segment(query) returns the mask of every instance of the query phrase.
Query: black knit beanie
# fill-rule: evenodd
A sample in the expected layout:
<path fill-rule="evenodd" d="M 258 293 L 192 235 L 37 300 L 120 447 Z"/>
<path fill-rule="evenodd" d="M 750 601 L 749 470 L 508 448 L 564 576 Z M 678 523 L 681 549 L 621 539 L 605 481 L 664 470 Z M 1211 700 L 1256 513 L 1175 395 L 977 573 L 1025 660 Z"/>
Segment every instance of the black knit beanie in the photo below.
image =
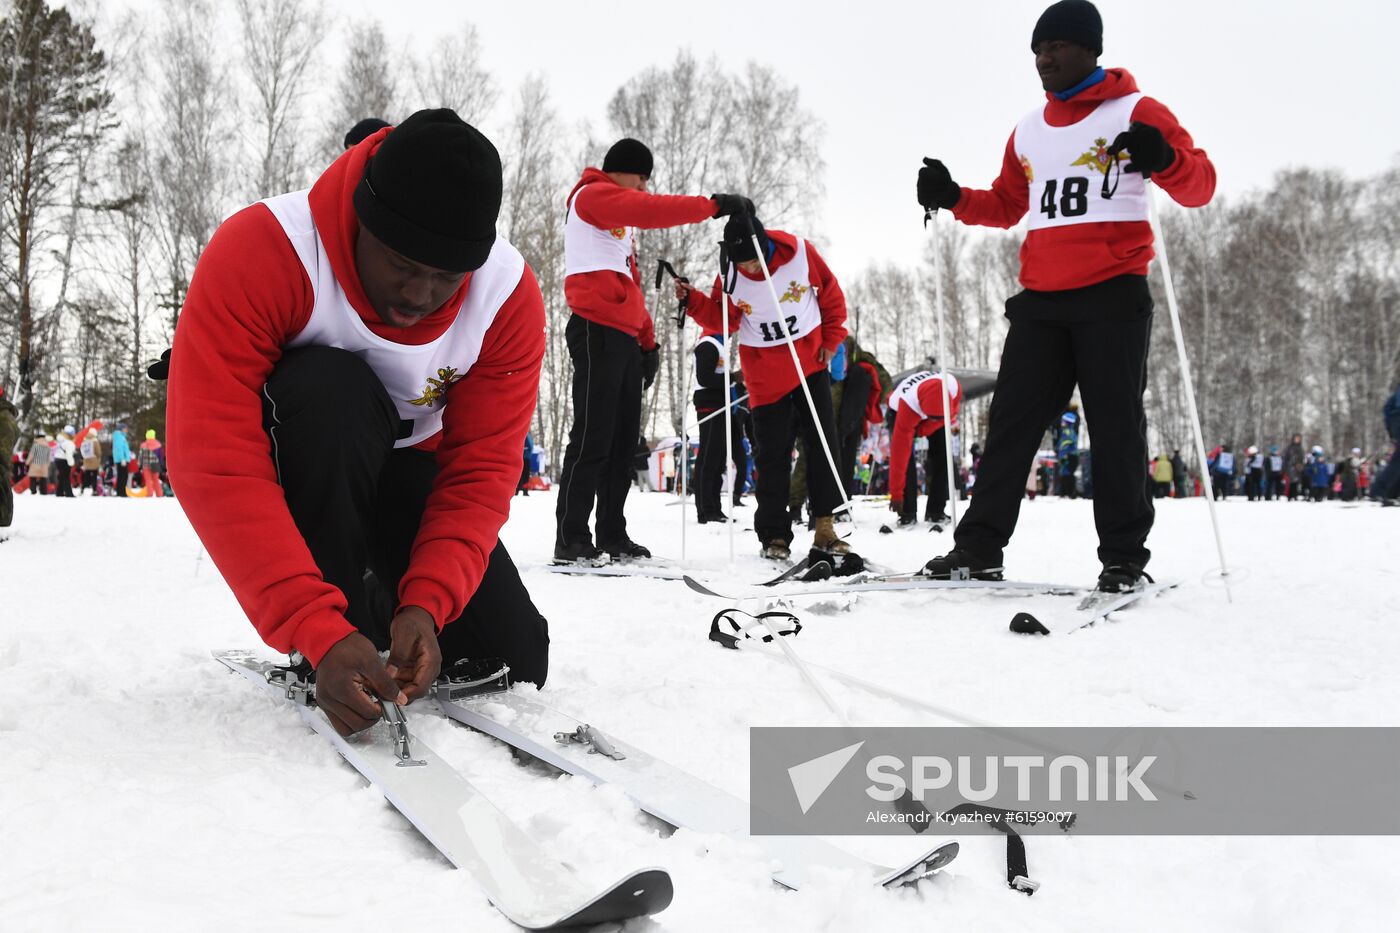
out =
<path fill-rule="evenodd" d="M 724 228 L 723 241 L 730 259 L 735 262 L 745 262 L 757 259 L 758 255 L 755 251 L 752 237 L 755 231 L 766 262 L 770 253 L 770 242 L 763 225 L 757 217 L 752 218 L 753 232 L 750 231 L 748 215 L 742 214 L 731 215 Z"/>
<path fill-rule="evenodd" d="M 1096 55 L 1101 55 L 1103 47 L 1102 40 L 1103 29 L 1102 20 L 1098 10 L 1089 0 L 1059 0 L 1044 11 L 1034 27 L 1031 43 L 1032 49 L 1040 42 L 1046 40 L 1065 40 L 1087 48 Z"/>
<path fill-rule="evenodd" d="M 503 185 L 501 160 L 492 142 L 448 108 L 415 112 L 390 132 L 368 162 L 352 199 L 360 222 L 388 247 L 417 262 L 450 272 L 468 272 L 483 266 L 495 241 Z"/>
<path fill-rule="evenodd" d="M 359 120 L 346 134 L 343 141 L 344 148 L 348 149 L 362 141 L 382 128 L 392 125 L 381 119 L 372 117 Z"/>
<path fill-rule="evenodd" d="M 630 173 L 647 177 L 651 175 L 653 167 L 653 156 L 648 147 L 636 139 L 625 138 L 615 143 L 608 151 L 604 159 L 602 167 L 603 172 Z"/>

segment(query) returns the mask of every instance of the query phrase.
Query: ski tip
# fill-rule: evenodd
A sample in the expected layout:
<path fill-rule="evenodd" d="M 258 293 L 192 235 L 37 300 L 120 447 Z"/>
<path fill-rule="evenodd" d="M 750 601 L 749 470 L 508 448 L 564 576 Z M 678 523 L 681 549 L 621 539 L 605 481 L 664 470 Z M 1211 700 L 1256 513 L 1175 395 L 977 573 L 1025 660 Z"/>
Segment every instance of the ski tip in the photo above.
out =
<path fill-rule="evenodd" d="M 1019 612 L 1012 618 L 1009 628 L 1012 633 L 1030 635 L 1049 635 L 1050 631 L 1035 617 L 1027 612 Z"/>
<path fill-rule="evenodd" d="M 892 534 L 893 530 L 890 526 L 886 524 L 882 524 L 879 528 L 879 534 Z"/>

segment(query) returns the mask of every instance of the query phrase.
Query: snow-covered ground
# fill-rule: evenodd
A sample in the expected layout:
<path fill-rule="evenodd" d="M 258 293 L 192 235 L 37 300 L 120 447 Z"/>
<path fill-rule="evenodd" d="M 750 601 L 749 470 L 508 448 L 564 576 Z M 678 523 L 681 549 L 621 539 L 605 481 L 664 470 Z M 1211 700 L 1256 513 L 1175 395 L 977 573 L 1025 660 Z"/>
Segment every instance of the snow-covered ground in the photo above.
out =
<path fill-rule="evenodd" d="M 210 649 L 261 646 L 173 500 L 62 500 L 24 495 L 0 552 L 0 930 L 474 930 L 514 929 L 299 718 L 209 660 Z M 1073 606 L 1066 598 L 908 592 L 849 595 L 801 610 L 805 626 L 795 646 L 806 658 L 1003 725 L 1394 725 L 1399 718 L 1400 509 L 1231 501 L 1221 506 L 1229 556 L 1241 568 L 1232 603 L 1204 578 L 1215 562 L 1204 502 L 1159 501 L 1151 571 L 1184 586 L 1073 638 L 1028 639 L 1007 632 L 1009 616 L 1023 607 L 1051 623 Z M 769 883 L 763 857 L 750 845 L 668 829 L 637 813 L 619 792 L 515 764 L 503 746 L 422 710 L 412 720 L 415 731 L 586 877 L 601 883 L 640 865 L 664 865 L 676 881 L 673 906 L 634 930 L 1082 930 L 1092 927 L 1174 930 L 1348 930 L 1394 923 L 1400 841 L 1391 838 L 1031 837 L 1031 872 L 1044 886 L 1032 899 L 1005 888 L 1000 839 L 970 836 L 951 871 L 910 891 L 886 892 L 851 876 L 832 876 L 792 894 Z M 789 668 L 756 655 L 725 651 L 705 640 L 711 615 L 721 607 L 674 582 L 570 577 L 544 572 L 552 544 L 553 496 L 517 497 L 504 536 L 552 630 L 552 665 L 544 700 L 746 798 L 748 725 L 832 724 L 831 714 Z M 1009 577 L 1091 583 L 1097 571 L 1090 503 L 1043 499 L 1027 504 L 1006 561 Z M 750 531 L 737 534 L 733 565 L 723 527 L 690 525 L 687 545 L 695 574 L 730 587 L 770 575 Z M 855 545 L 872 560 L 909 570 L 948 547 L 948 537 L 913 531 L 882 537 L 875 528 L 892 515 L 863 502 Z M 679 557 L 679 510 L 668 496 L 648 493 L 629 500 L 633 536 L 661 556 Z M 828 681 L 853 722 L 884 725 L 946 723 Z M 909 839 L 864 841 L 863 852 L 908 851 Z"/>

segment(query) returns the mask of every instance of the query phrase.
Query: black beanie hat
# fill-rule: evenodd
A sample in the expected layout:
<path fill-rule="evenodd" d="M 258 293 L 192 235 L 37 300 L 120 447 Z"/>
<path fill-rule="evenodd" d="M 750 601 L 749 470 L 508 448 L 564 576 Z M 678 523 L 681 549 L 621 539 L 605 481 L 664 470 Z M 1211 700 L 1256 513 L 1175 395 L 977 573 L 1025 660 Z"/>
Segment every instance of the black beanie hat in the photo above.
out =
<path fill-rule="evenodd" d="M 343 141 L 344 148 L 348 149 L 362 141 L 382 128 L 392 125 L 381 119 L 372 117 L 363 119 L 356 123 L 346 134 Z"/>
<path fill-rule="evenodd" d="M 723 241 L 730 259 L 735 262 L 745 262 L 757 259 L 759 255 L 755 252 L 752 236 L 756 232 L 759 243 L 763 250 L 766 263 L 770 250 L 770 242 L 763 224 L 756 216 L 752 218 L 753 231 L 750 230 L 748 214 L 735 214 L 730 216 L 724 228 Z"/>
<path fill-rule="evenodd" d="M 630 173 L 650 177 L 653 167 L 653 156 L 648 147 L 636 139 L 625 138 L 615 143 L 608 151 L 603 161 L 602 172 Z"/>
<path fill-rule="evenodd" d="M 502 166 L 497 150 L 486 137 L 447 108 L 415 112 L 390 132 L 369 160 L 352 199 L 360 222 L 387 246 L 414 261 L 450 272 L 471 272 L 484 264 L 496 239 L 495 226 L 502 202 Z"/>
<path fill-rule="evenodd" d="M 1059 0 L 1044 11 L 1034 27 L 1031 43 L 1032 49 L 1043 40 L 1063 40 L 1072 42 L 1088 49 L 1096 55 L 1101 55 L 1103 48 L 1102 39 L 1103 29 L 1102 20 L 1098 10 L 1089 0 Z"/>

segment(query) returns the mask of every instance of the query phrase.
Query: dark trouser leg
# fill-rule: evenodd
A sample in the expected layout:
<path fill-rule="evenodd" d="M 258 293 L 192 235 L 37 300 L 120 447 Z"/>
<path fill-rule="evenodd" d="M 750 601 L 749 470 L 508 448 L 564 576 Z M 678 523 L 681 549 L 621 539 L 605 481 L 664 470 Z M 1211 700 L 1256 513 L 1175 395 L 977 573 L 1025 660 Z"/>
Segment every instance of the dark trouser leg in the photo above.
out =
<path fill-rule="evenodd" d="M 812 413 L 799 386 L 792 395 L 797 425 L 808 455 L 807 479 L 812 516 L 818 518 L 832 515 L 842 500 L 832 469 L 826 458 L 822 443 L 823 434 L 834 452 L 834 419 L 829 372 L 824 369 L 807 377 L 806 381 L 816 409 L 817 421 L 812 421 Z"/>
<path fill-rule="evenodd" d="M 346 619 L 381 648 L 387 647 L 387 619 L 377 618 L 367 601 L 363 579 L 367 563 L 368 525 L 374 510 L 380 473 L 398 434 L 399 418 L 392 402 L 370 366 L 348 351 L 323 347 L 306 347 L 285 352 L 263 389 L 263 424 L 269 434 L 279 483 L 283 488 L 289 511 L 324 579 L 341 590 L 347 601 Z"/>
<path fill-rule="evenodd" d="M 946 441 L 943 428 L 929 436 L 929 445 L 926 457 L 926 480 L 928 499 L 924 518 L 931 520 L 945 513 L 947 505 L 947 456 L 945 448 Z"/>
<path fill-rule="evenodd" d="M 864 433 L 860 430 L 849 433 L 840 439 L 840 448 L 838 465 L 840 468 L 845 489 L 848 495 L 855 495 L 859 490 L 855 478 L 855 469 L 857 453 Z"/>
<path fill-rule="evenodd" d="M 917 459 L 917 453 L 911 443 L 907 464 L 904 469 L 905 474 L 904 493 L 899 513 L 901 518 L 913 520 L 917 517 L 918 480 Z"/>
<path fill-rule="evenodd" d="M 0 527 L 7 527 L 11 524 L 13 516 L 13 492 L 8 474 L 0 478 Z"/>
<path fill-rule="evenodd" d="M 990 407 L 987 439 L 979 468 L 975 495 L 971 497 L 968 512 L 955 529 L 955 547 L 969 551 L 988 563 L 1001 564 L 1002 551 L 1015 529 L 1028 472 L 1047 426 L 1061 412 L 1075 385 L 1075 361 L 1068 325 L 1030 320 L 1012 321 L 1004 344 L 996 387 Z"/>
<path fill-rule="evenodd" d="M 721 513 L 720 498 L 725 462 L 724 447 L 724 420 L 721 412 L 700 425 L 700 445 L 697 457 L 696 470 L 698 475 L 694 479 L 697 494 L 696 499 L 697 515 L 708 518 Z"/>
<path fill-rule="evenodd" d="M 628 541 L 625 503 L 631 488 L 632 469 L 631 464 L 636 438 L 640 433 L 642 398 L 641 352 L 637 339 L 620 331 L 609 329 L 605 337 L 608 365 L 615 370 L 620 386 L 617 398 L 611 440 L 597 495 L 598 514 L 596 522 L 597 544 L 601 547 Z"/>
<path fill-rule="evenodd" d="M 776 401 L 752 409 L 755 445 L 755 463 L 757 471 L 756 495 L 757 503 L 754 526 L 755 533 L 762 544 L 777 539 L 790 544 L 792 537 L 790 514 L 788 510 L 793 448 L 796 430 L 794 406 L 794 396 L 800 389 Z"/>
<path fill-rule="evenodd" d="M 1400 444 L 1392 452 L 1385 468 L 1373 480 L 1371 490 L 1371 497 L 1377 499 L 1393 498 L 1400 494 Z"/>
<path fill-rule="evenodd" d="M 1101 563 L 1124 562 L 1145 567 L 1151 555 L 1145 544 L 1156 514 L 1147 492 L 1148 454 L 1145 411 L 1141 402 L 1146 385 L 1146 368 L 1152 321 L 1150 314 L 1131 320 L 1077 324 L 1072 327 L 1078 381 L 1093 444 L 1093 469 L 1095 481 L 1094 512 L 1100 543 L 1098 554 Z"/>
<path fill-rule="evenodd" d="M 71 482 L 71 464 L 64 460 L 57 460 L 57 467 L 55 497 L 73 497 Z"/>
<path fill-rule="evenodd" d="M 544 684 L 548 668 L 548 625 L 535 607 L 503 544 L 496 543 L 481 581 L 461 615 L 446 625 L 439 637 L 445 667 L 463 658 L 500 657 L 511 667 L 511 680 Z M 390 603 L 395 605 L 399 584 L 408 568 L 412 547 L 438 469 L 433 455 L 410 449 L 397 449 L 390 453 L 380 476 L 371 527 L 370 564 L 380 587 L 388 594 Z M 381 634 L 387 647 L 387 630 Z"/>
<path fill-rule="evenodd" d="M 560 476 L 560 486 L 556 508 L 556 546 L 593 541 L 588 522 L 595 502 L 600 496 L 613 446 L 613 436 L 623 376 L 617 365 L 620 361 L 608 360 L 607 332 L 620 333 L 573 314 L 566 326 L 565 336 L 573 366 L 572 397 L 574 414 Z M 628 441 L 629 451 L 638 433 L 634 429 Z"/>
<path fill-rule="evenodd" d="M 128 475 L 128 469 L 127 464 L 123 463 L 116 466 L 117 482 L 117 496 L 122 497 L 127 497 Z"/>

